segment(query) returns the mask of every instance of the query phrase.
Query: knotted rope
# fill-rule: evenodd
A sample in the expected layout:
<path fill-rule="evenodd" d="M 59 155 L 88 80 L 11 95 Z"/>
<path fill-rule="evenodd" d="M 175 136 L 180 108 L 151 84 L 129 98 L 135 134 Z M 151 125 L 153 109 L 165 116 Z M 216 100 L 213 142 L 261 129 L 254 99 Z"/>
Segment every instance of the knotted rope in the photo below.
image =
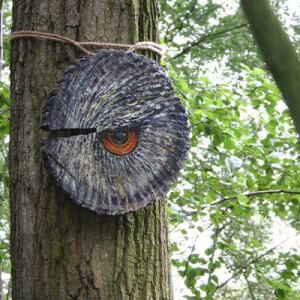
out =
<path fill-rule="evenodd" d="M 161 58 L 163 54 L 163 48 L 159 44 L 152 42 L 139 42 L 134 45 L 124 44 L 109 43 L 95 42 L 79 42 L 67 37 L 56 34 L 49 33 L 45 32 L 33 31 L 27 31 L 23 30 L 21 31 L 17 31 L 13 33 L 9 37 L 9 41 L 22 38 L 28 38 L 45 39 L 59 42 L 75 46 L 85 54 L 89 54 L 92 53 L 85 48 L 88 47 L 111 48 L 117 49 L 121 49 L 128 50 L 125 52 L 133 52 L 137 50 L 149 50 L 158 54 Z"/>

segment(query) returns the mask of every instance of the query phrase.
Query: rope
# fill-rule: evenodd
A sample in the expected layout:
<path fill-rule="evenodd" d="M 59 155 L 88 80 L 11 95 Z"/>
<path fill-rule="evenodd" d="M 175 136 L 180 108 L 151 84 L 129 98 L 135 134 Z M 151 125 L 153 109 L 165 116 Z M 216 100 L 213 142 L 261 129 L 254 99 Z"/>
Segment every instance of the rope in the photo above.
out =
<path fill-rule="evenodd" d="M 150 50 L 155 53 L 157 53 L 161 58 L 163 55 L 163 49 L 160 45 L 153 42 L 139 42 L 134 45 L 124 44 L 109 43 L 93 42 L 79 42 L 69 38 L 56 34 L 49 33 L 45 32 L 33 31 L 27 31 L 23 30 L 21 31 L 17 31 L 13 33 L 8 37 L 10 42 L 16 39 L 24 38 L 28 38 L 45 39 L 59 42 L 72 45 L 76 47 L 80 50 L 85 54 L 90 54 L 90 50 L 89 52 L 86 47 L 112 48 L 117 49 L 123 49 L 128 50 L 125 52 L 133 52 L 137 50 Z"/>

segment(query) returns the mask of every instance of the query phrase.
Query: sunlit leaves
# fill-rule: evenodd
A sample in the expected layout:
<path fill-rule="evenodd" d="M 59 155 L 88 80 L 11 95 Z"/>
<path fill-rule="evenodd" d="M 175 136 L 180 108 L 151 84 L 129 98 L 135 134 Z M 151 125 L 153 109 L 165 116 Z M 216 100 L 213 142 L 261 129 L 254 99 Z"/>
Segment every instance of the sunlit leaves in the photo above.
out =
<path fill-rule="evenodd" d="M 185 241 L 189 241 L 189 233 L 196 228 L 196 224 L 207 224 L 200 227 L 214 228 L 215 232 L 211 237 L 211 247 L 204 249 L 201 255 L 191 246 L 191 254 L 186 259 L 185 269 L 179 272 L 185 279 L 185 283 L 194 297 L 200 291 L 203 298 L 212 296 L 217 297 L 225 278 L 220 276 L 219 268 L 225 268 L 229 276 L 234 276 L 241 286 L 245 283 L 245 271 L 252 280 L 251 284 L 256 293 L 266 293 L 270 285 L 277 297 L 282 297 L 282 290 L 291 297 L 293 293 L 291 282 L 296 282 L 296 272 L 288 268 L 285 263 L 291 268 L 293 264 L 287 259 L 279 261 L 269 250 L 271 240 L 268 236 L 271 232 L 275 216 L 299 230 L 299 196 L 283 194 L 264 194 L 255 196 L 246 196 L 247 192 L 266 190 L 299 190 L 299 159 L 296 149 L 298 141 L 291 121 L 279 93 L 263 70 L 257 68 L 252 71 L 248 67 L 246 81 L 234 86 L 214 84 L 202 78 L 189 87 L 186 81 L 181 80 L 172 69 L 170 73 L 179 95 L 183 100 L 189 112 L 192 147 L 185 171 L 171 194 L 173 213 L 170 220 L 176 220 L 175 225 L 183 224 Z M 176 246 L 176 256 L 184 255 L 182 246 L 179 242 Z M 261 285 L 253 280 L 254 275 L 264 279 L 265 284 Z M 203 270 L 201 276 L 196 274 L 197 267 Z M 271 277 L 277 273 L 278 280 Z M 232 300 L 238 295 L 233 293 Z M 205 260 L 200 262 L 201 257 Z"/>
<path fill-rule="evenodd" d="M 7 161 L 8 151 L 9 118 L 10 116 L 10 104 L 9 77 L 9 66 L 10 46 L 8 40 L 8 36 L 11 30 L 11 8 L 12 4 L 11 1 L 4 1 L 4 11 L 3 18 L 4 22 L 3 29 L 4 60 L 2 65 L 0 85 L 0 272 L 1 276 L 0 281 L 2 282 L 1 291 L 2 296 L 6 299 L 7 294 L 10 293 L 10 288 L 9 275 L 11 271 L 10 259 L 9 252 L 10 252 L 9 237 L 10 226 L 9 221 L 9 206 L 8 197 L 9 181 Z"/>

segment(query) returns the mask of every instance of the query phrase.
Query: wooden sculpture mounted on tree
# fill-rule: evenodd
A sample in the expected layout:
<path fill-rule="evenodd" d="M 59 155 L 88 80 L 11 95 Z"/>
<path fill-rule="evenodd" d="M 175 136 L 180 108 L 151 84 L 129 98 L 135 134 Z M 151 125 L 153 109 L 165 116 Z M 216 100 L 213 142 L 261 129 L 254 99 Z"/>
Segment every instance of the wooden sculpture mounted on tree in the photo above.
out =
<path fill-rule="evenodd" d="M 117 215 L 135 211 L 164 196 L 177 176 L 186 156 L 189 147 L 188 138 L 187 118 L 183 106 L 175 95 L 171 84 L 164 70 L 153 61 L 135 53 L 113 50 L 102 50 L 84 57 L 68 68 L 63 77 L 45 100 L 41 128 L 50 131 L 67 132 L 69 136 L 48 139 L 42 149 L 47 167 L 60 187 L 77 203 L 99 214 Z"/>

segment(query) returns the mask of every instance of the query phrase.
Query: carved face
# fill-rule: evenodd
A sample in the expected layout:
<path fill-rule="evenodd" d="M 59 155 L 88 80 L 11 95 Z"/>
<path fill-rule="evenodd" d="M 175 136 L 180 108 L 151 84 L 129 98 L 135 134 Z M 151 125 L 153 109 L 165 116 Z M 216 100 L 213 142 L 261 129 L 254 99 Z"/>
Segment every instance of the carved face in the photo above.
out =
<path fill-rule="evenodd" d="M 183 164 L 189 147 L 187 121 L 184 108 L 174 93 L 172 86 L 164 70 L 154 62 L 140 55 L 114 50 L 102 50 L 87 56 L 68 68 L 63 77 L 45 99 L 42 114 L 41 128 L 48 131 L 68 132 L 68 136 L 55 138 L 46 140 L 42 148 L 45 165 L 64 192 L 78 204 L 99 214 L 118 215 L 137 210 L 164 196 L 176 178 Z"/>

